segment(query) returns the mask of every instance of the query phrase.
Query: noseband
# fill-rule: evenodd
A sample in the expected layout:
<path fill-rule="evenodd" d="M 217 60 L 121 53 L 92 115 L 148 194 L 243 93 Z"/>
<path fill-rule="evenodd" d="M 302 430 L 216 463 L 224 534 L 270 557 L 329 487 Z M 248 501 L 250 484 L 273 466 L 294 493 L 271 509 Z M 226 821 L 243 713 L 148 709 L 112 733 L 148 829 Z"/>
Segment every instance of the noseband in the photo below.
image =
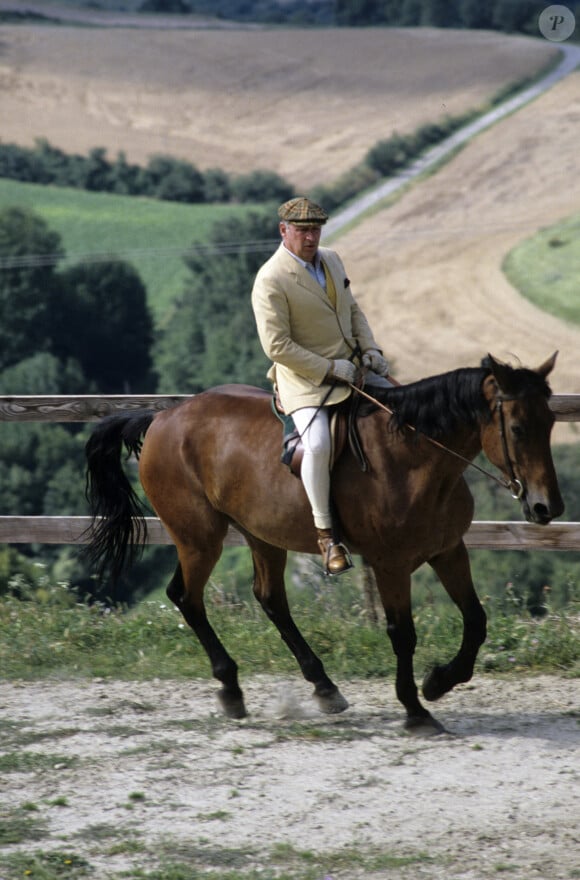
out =
<path fill-rule="evenodd" d="M 509 452 L 507 441 L 505 426 L 505 418 L 503 408 L 503 402 L 507 400 L 512 400 L 516 399 L 502 396 L 498 396 L 496 402 L 496 408 L 498 415 L 499 429 L 506 472 L 509 474 L 509 483 L 507 486 L 511 493 L 513 498 L 521 501 L 525 493 L 524 487 L 522 483 L 516 476 L 514 467 Z"/>

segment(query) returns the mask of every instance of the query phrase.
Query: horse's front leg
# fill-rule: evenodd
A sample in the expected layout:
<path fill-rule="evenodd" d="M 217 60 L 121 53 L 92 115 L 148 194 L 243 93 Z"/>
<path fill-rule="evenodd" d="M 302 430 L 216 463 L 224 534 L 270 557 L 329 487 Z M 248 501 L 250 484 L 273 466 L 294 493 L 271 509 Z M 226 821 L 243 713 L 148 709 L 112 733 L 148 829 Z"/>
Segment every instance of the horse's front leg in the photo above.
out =
<path fill-rule="evenodd" d="M 448 664 L 435 666 L 427 675 L 423 684 L 423 693 L 426 699 L 431 701 L 440 698 L 457 684 L 471 679 L 477 654 L 486 637 L 486 616 L 475 591 L 472 579 L 469 558 L 465 545 L 462 540 L 456 547 L 430 560 L 430 564 L 440 579 L 447 592 L 460 610 L 463 618 L 463 636 L 460 648 L 456 656 Z"/>
<path fill-rule="evenodd" d="M 407 711 L 405 727 L 410 730 L 428 729 L 432 732 L 444 732 L 443 726 L 437 722 L 419 700 L 417 687 L 414 679 L 413 658 L 416 646 L 416 635 L 411 608 L 411 579 L 409 575 L 384 571 L 374 568 L 378 591 L 386 614 L 387 624 L 387 632 L 397 659 L 396 684 L 396 695 Z"/>

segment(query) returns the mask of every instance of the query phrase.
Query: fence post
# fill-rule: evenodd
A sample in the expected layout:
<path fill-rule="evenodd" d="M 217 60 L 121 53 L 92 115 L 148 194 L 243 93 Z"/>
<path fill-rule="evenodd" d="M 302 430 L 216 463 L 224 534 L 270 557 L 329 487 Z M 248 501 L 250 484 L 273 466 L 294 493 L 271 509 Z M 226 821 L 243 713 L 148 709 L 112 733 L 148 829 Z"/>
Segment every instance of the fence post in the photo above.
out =
<path fill-rule="evenodd" d="M 361 580 L 364 608 L 366 619 L 373 625 L 378 626 L 379 622 L 379 609 L 382 608 L 373 569 L 363 557 L 362 563 L 361 576 Z"/>

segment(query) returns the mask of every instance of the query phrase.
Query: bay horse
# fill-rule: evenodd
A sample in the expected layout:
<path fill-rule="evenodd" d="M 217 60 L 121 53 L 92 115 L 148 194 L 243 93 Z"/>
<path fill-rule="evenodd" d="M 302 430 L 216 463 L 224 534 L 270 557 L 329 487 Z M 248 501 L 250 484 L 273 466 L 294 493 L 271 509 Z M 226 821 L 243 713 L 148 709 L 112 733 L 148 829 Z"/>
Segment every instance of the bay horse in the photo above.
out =
<path fill-rule="evenodd" d="M 516 489 L 526 520 L 545 525 L 564 511 L 550 448 L 550 436 L 554 418 L 548 403 L 551 392 L 546 378 L 553 369 L 557 352 L 537 369 L 516 368 L 488 356 L 479 367 L 464 368 L 381 391 L 380 404 L 358 421 L 359 439 L 369 466 L 363 471 L 348 445 L 332 470 L 332 494 L 346 545 L 371 565 L 386 616 L 387 630 L 397 660 L 396 693 L 406 712 L 405 726 L 444 729 L 420 702 L 412 668 L 416 639 L 411 607 L 411 574 L 425 562 L 431 566 L 463 616 L 463 638 L 456 657 L 428 672 L 422 686 L 424 699 L 434 701 L 472 676 L 477 654 L 486 637 L 486 616 L 475 591 L 463 537 L 472 522 L 474 503 L 463 472 L 481 450 L 505 478 L 505 485 Z M 121 466 L 124 448 L 139 457 L 139 476 L 145 494 L 176 546 L 179 563 L 166 591 L 207 652 L 214 676 L 221 682 L 219 697 L 225 715 L 239 719 L 247 714 L 236 666 L 207 619 L 203 590 L 219 557 L 230 524 L 244 536 L 254 561 L 254 595 L 295 657 L 321 711 L 334 714 L 349 706 L 291 617 L 284 584 L 287 551 L 317 554 L 316 533 L 303 485 L 280 460 L 282 432 L 267 391 L 245 385 L 225 385 L 206 390 L 168 410 L 111 415 L 100 422 L 87 442 L 87 494 L 94 517 L 88 553 L 101 571 L 116 577 L 144 543 L 144 510 Z"/>

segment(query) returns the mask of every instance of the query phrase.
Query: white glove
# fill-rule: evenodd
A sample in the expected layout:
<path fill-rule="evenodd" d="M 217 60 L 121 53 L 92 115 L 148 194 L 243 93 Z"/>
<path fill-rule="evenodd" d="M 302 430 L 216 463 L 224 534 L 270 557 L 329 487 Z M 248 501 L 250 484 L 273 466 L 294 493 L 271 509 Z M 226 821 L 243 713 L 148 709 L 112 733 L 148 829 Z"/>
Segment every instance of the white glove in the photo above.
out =
<path fill-rule="evenodd" d="M 389 369 L 389 364 L 379 351 L 375 350 L 369 350 L 363 354 L 362 363 L 363 367 L 368 369 L 380 376 L 384 376 L 388 375 Z"/>
<path fill-rule="evenodd" d="M 331 366 L 328 372 L 327 377 L 332 380 L 335 380 L 346 383 L 354 383 L 357 372 L 356 366 L 350 361 L 345 359 L 331 360 Z"/>

